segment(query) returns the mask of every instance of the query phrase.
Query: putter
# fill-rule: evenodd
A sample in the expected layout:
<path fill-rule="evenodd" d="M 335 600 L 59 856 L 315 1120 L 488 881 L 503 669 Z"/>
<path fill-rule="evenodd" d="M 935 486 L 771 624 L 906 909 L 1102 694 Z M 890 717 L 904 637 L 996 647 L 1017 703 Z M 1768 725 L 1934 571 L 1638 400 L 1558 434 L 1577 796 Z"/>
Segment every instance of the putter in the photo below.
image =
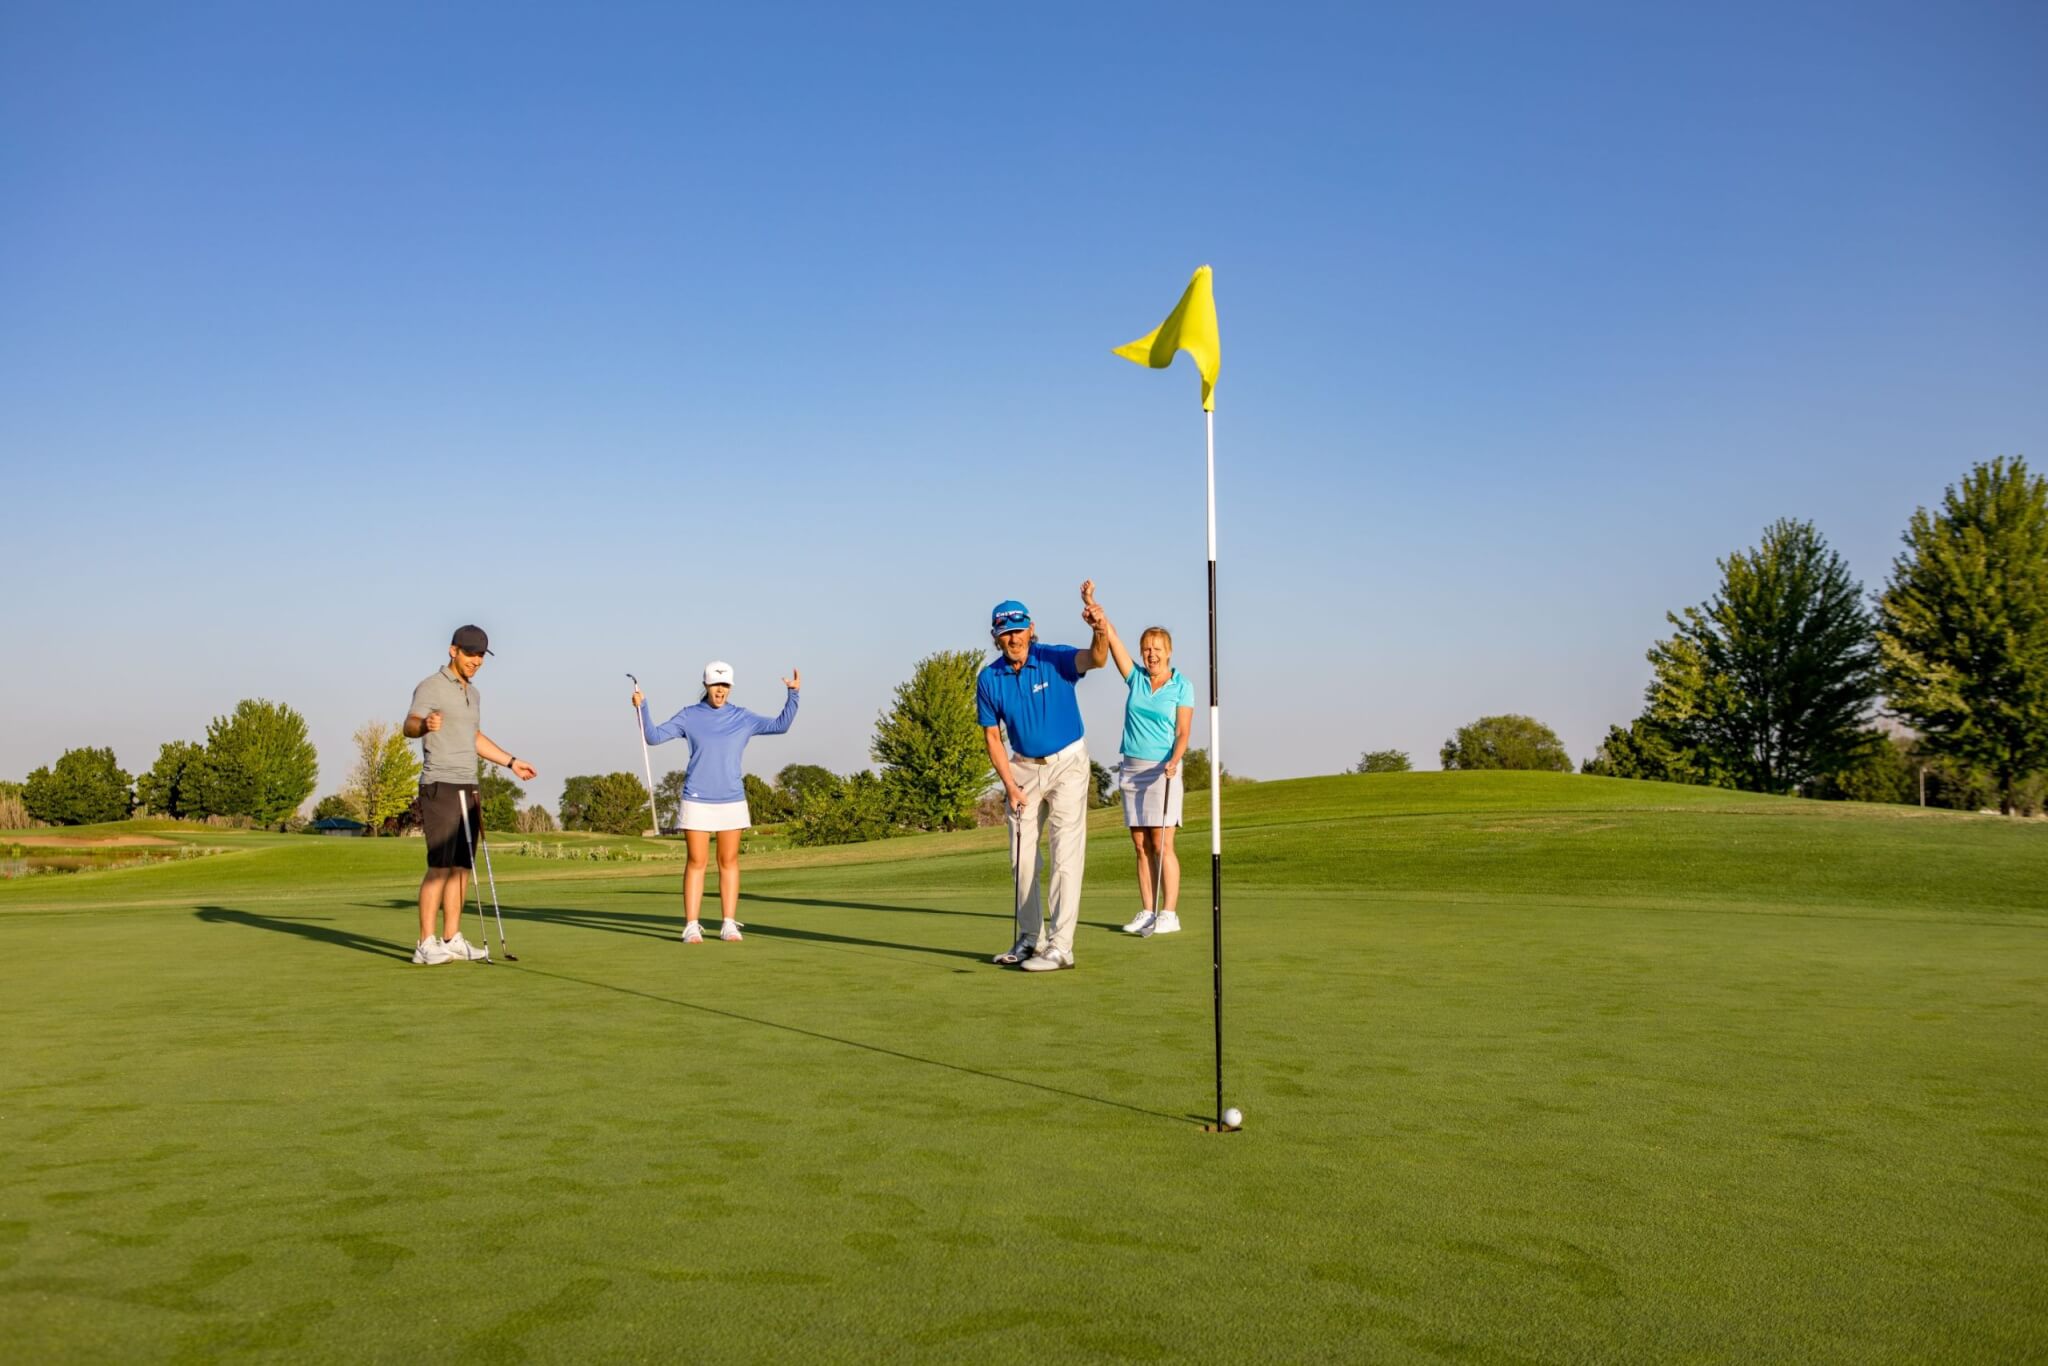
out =
<path fill-rule="evenodd" d="M 501 955 L 508 962 L 518 962 L 517 956 L 510 953 L 506 942 L 501 910 L 489 852 L 487 831 L 484 830 L 479 810 L 478 839 L 482 847 L 487 877 L 490 881 L 493 912 L 496 920 Z"/>
<path fill-rule="evenodd" d="M 655 837 L 659 837 L 661 833 L 659 814 L 654 784 L 651 775 L 651 761 L 644 731 L 640 725 L 636 709 L 635 719 L 636 733 L 638 735 L 643 753 L 643 765 L 650 797 L 650 809 L 654 822 L 652 833 Z M 636 691 L 642 691 L 636 676 L 629 672 L 626 675 L 632 683 Z"/>
<path fill-rule="evenodd" d="M 1138 932 L 1141 939 L 1149 939 L 1155 932 L 1160 918 L 1165 912 L 1164 840 L 1154 854 L 1155 870 L 1155 902 L 1153 914 Z M 1162 828 L 1170 814 L 1171 783 L 1173 779 L 1168 774 L 1162 809 Z"/>
<path fill-rule="evenodd" d="M 469 813 L 465 792 L 458 788 L 458 797 L 466 848 L 471 859 L 470 878 L 476 893 L 476 915 L 479 926 L 486 939 L 486 963 L 493 961 L 488 956 L 488 926 L 483 917 L 482 885 L 474 880 L 475 844 L 470 832 Z"/>

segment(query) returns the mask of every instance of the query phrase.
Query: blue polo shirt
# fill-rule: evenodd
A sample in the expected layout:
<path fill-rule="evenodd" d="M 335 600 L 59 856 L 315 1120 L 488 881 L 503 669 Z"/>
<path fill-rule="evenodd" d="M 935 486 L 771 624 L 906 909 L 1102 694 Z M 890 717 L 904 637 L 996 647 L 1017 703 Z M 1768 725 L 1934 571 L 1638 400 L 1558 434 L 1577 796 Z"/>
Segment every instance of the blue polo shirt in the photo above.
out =
<path fill-rule="evenodd" d="M 1014 671 L 1007 659 L 999 657 L 980 672 L 976 688 L 979 723 L 985 727 L 1002 724 L 1006 729 L 1013 751 L 1030 758 L 1044 758 L 1083 738 L 1084 731 L 1074 686 L 1083 675 L 1076 665 L 1079 649 L 1069 646 L 1050 646 L 1033 643 L 1023 667 Z"/>

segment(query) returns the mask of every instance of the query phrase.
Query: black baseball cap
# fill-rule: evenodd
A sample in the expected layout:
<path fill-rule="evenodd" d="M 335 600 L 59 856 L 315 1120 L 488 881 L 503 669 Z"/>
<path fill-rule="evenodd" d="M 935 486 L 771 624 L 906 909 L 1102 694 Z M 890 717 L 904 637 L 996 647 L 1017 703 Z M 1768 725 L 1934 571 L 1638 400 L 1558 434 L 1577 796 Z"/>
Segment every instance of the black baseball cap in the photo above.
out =
<path fill-rule="evenodd" d="M 472 624 L 462 626 L 455 631 L 451 641 L 452 646 L 469 655 L 482 655 L 495 653 L 488 648 L 488 638 L 486 632 L 480 627 Z"/>

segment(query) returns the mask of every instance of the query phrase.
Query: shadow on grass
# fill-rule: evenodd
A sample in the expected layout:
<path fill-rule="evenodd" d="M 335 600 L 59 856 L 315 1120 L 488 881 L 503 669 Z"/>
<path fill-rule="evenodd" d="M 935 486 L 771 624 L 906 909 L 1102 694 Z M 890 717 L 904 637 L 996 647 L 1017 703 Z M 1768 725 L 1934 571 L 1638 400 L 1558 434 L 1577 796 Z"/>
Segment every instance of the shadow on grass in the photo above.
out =
<path fill-rule="evenodd" d="M 522 965 L 520 969 L 531 974 L 690 1010 L 719 1018 L 753 1025 L 904 1061 L 1113 1108 L 1181 1124 L 1185 1122 L 1180 1116 L 1078 1091 L 944 1061 L 725 1009 L 604 982 Z"/>
<path fill-rule="evenodd" d="M 391 942 L 338 929 L 306 919 L 265 916 L 218 906 L 202 906 L 194 912 L 195 917 L 206 923 L 239 925 L 292 935 L 317 942 L 410 962 L 412 952 Z"/>

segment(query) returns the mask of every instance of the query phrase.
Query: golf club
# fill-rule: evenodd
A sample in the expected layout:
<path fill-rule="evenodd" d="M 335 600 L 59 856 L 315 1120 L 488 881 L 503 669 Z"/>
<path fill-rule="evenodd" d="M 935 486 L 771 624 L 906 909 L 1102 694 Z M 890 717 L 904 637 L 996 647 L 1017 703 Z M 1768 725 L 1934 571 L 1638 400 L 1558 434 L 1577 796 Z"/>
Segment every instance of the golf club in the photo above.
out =
<path fill-rule="evenodd" d="M 480 931 L 486 937 L 485 958 L 480 961 L 490 962 L 488 951 L 488 925 L 483 919 L 482 885 L 474 880 L 475 843 L 471 835 L 466 792 L 457 788 L 466 848 L 470 858 L 469 879 L 476 892 L 476 916 Z"/>
<path fill-rule="evenodd" d="M 510 953 L 506 943 L 501 908 L 496 890 L 489 849 L 488 833 L 483 826 L 480 809 L 478 827 L 478 840 L 482 847 L 487 877 L 490 881 L 493 912 L 496 920 L 501 955 L 508 962 L 518 962 L 517 956 Z"/>
<path fill-rule="evenodd" d="M 635 717 L 636 734 L 638 735 L 643 753 L 643 766 L 650 798 L 650 810 L 653 817 L 653 828 L 651 832 L 654 836 L 659 837 L 661 830 L 658 806 L 654 785 L 651 774 L 651 761 L 644 731 L 640 724 L 636 708 Z M 636 676 L 629 672 L 626 675 L 632 683 L 636 691 L 642 691 Z"/>
<path fill-rule="evenodd" d="M 1164 839 L 1154 851 L 1154 875 L 1155 897 L 1153 914 L 1139 930 L 1139 938 L 1148 940 L 1155 933 L 1161 916 L 1165 913 L 1166 887 L 1164 868 Z M 1170 809 L 1172 776 L 1167 774 L 1165 778 L 1166 785 L 1161 815 L 1161 827 L 1164 828 Z"/>

